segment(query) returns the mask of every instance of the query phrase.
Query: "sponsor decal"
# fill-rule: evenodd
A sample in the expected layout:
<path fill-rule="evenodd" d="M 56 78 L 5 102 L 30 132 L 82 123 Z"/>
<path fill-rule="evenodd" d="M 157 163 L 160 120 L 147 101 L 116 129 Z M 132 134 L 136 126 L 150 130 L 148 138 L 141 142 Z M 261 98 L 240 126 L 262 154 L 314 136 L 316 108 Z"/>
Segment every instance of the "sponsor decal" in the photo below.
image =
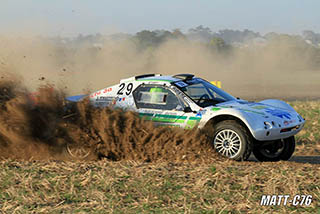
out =
<path fill-rule="evenodd" d="M 112 88 L 106 88 L 108 89 L 104 89 L 102 93 L 107 93 L 112 91 Z"/>
<path fill-rule="evenodd" d="M 187 86 L 189 85 L 182 81 L 178 81 L 180 82 L 176 82 L 175 85 L 177 85 L 177 86 L 182 88 Z"/>
<path fill-rule="evenodd" d="M 196 117 L 200 117 L 201 118 L 202 117 L 202 113 L 199 111 L 196 115 Z"/>
<path fill-rule="evenodd" d="M 196 117 L 198 117 L 202 118 L 202 114 L 203 116 L 206 112 L 206 110 L 205 109 L 201 109 L 197 112 Z"/>
<path fill-rule="evenodd" d="M 214 107 L 210 109 L 213 111 L 218 111 L 222 108 Z"/>
<path fill-rule="evenodd" d="M 95 97 L 101 94 L 101 91 L 97 91 L 99 92 L 96 92 L 90 95 L 91 98 Z"/>
<path fill-rule="evenodd" d="M 112 101 L 113 99 L 113 97 L 99 96 L 96 98 L 96 101 L 104 101 L 104 102 L 108 101 Z"/>
<path fill-rule="evenodd" d="M 95 104 L 99 106 L 115 105 L 117 100 L 118 99 L 114 97 L 100 96 L 95 99 Z"/>
<path fill-rule="evenodd" d="M 273 116 L 274 116 L 284 119 L 291 119 L 291 114 L 287 112 L 280 110 L 276 109 L 272 109 L 268 108 L 267 107 L 266 112 L 272 115 Z"/>
<path fill-rule="evenodd" d="M 113 97 L 113 99 L 111 103 L 111 105 L 116 105 L 116 104 L 119 99 L 119 97 Z"/>

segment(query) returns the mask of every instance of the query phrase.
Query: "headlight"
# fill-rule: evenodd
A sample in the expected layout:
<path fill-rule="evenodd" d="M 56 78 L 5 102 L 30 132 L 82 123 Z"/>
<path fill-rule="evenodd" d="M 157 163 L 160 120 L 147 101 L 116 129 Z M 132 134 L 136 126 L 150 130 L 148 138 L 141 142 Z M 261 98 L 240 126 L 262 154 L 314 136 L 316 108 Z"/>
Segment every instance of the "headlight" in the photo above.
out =
<path fill-rule="evenodd" d="M 265 126 L 263 127 L 266 129 L 271 129 L 272 127 L 271 123 L 266 121 L 264 123 Z"/>

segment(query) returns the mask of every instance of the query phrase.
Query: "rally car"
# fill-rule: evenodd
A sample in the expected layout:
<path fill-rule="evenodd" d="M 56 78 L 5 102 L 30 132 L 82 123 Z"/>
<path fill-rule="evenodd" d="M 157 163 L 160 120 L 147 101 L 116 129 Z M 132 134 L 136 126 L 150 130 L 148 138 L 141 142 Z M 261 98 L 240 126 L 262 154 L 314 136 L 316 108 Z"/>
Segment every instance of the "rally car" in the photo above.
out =
<path fill-rule="evenodd" d="M 270 99 L 257 102 L 251 102 L 234 97 L 207 81 L 191 74 L 182 74 L 170 76 L 163 76 L 159 74 L 147 74 L 121 80 L 120 83 L 94 92 L 89 95 L 81 95 L 69 97 L 66 99 L 72 102 L 77 102 L 88 96 L 91 104 L 97 107 L 115 107 L 138 112 L 139 115 L 145 119 L 153 121 L 157 125 L 175 126 L 187 129 L 191 129 L 195 127 L 202 128 L 208 127 L 211 128 L 212 144 L 217 152 L 231 159 L 238 160 L 247 160 L 252 152 L 259 161 L 271 161 L 288 160 L 294 152 L 295 148 L 295 140 L 294 136 L 303 128 L 305 121 L 289 104 L 279 100 Z"/>

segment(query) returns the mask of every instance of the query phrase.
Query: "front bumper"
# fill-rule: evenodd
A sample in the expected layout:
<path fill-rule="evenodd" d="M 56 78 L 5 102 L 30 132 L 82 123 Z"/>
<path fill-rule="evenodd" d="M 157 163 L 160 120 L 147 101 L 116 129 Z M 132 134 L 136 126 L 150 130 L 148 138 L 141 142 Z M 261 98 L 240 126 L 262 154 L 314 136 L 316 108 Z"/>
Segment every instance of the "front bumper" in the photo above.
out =
<path fill-rule="evenodd" d="M 296 134 L 302 129 L 304 125 L 304 121 L 302 122 L 289 125 L 291 126 L 285 127 L 277 127 L 273 126 L 270 128 L 263 128 L 253 131 L 253 136 L 256 140 L 263 141 L 268 141 L 282 139 L 287 138 Z"/>

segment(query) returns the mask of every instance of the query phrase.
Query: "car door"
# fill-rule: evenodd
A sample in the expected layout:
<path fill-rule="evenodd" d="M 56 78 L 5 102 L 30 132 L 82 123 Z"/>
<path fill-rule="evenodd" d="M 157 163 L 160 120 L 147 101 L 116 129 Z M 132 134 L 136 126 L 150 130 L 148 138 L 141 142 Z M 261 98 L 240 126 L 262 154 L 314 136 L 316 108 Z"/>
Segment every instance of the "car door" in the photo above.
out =
<path fill-rule="evenodd" d="M 201 118 L 198 118 L 196 113 L 192 112 L 186 112 L 184 111 L 188 105 L 168 87 L 159 85 L 142 85 L 137 88 L 133 93 L 135 101 L 140 117 L 144 118 L 144 119 L 153 121 L 157 126 L 175 126 L 185 128 L 192 128 L 199 122 Z"/>

